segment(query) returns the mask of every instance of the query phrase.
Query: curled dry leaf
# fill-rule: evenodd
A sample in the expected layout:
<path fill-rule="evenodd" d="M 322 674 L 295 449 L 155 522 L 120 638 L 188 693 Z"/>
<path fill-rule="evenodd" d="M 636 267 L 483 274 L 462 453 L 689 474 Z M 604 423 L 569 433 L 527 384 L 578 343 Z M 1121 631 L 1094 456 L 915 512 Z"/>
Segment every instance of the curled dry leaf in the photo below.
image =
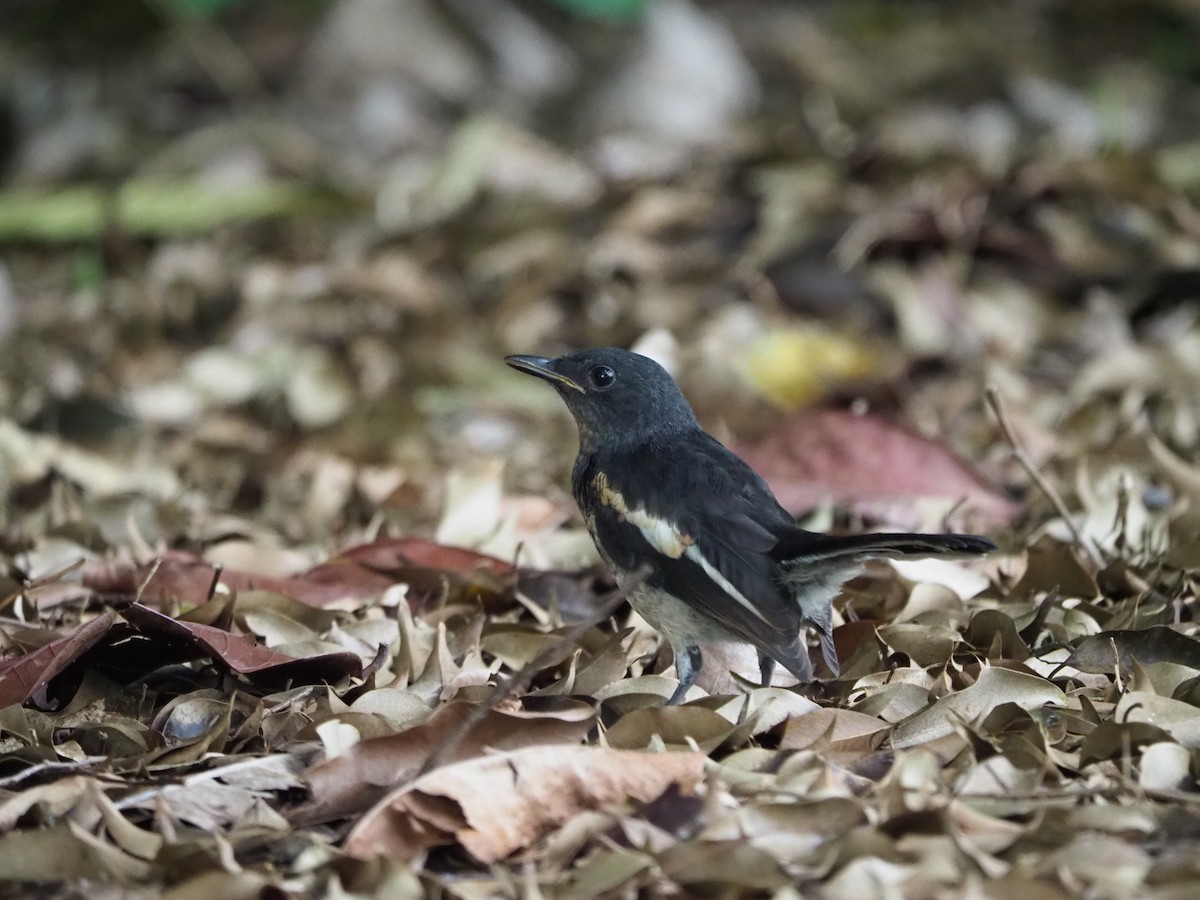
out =
<path fill-rule="evenodd" d="M 298 596 L 291 579 L 266 576 L 229 569 L 218 570 L 214 565 L 187 551 L 172 550 L 145 566 L 124 565 L 111 563 L 85 569 L 83 579 L 85 585 L 99 592 L 132 595 L 140 591 L 140 599 L 147 603 L 174 603 L 186 606 L 194 606 L 206 603 L 220 575 L 220 585 L 235 591 L 263 590 L 319 605 L 318 600 L 330 601 L 344 595 L 340 590 L 310 590 L 303 596 Z"/>
<path fill-rule="evenodd" d="M 1132 691 L 1122 697 L 1113 715 L 1115 722 L 1124 725 L 1146 724 L 1160 729 L 1189 751 L 1200 748 L 1200 717 L 1196 713 L 1196 708 L 1188 703 L 1139 691 Z"/>
<path fill-rule="evenodd" d="M 321 820 L 348 815 L 368 807 L 389 787 L 415 775 L 435 751 L 440 752 L 452 737 L 458 744 L 449 747 L 443 762 L 448 763 L 476 756 L 487 751 L 510 751 L 534 745 L 567 745 L 582 741 L 594 724 L 594 711 L 587 705 L 569 700 L 542 711 L 489 710 L 468 731 L 458 736 L 468 720 L 478 715 L 478 705 L 464 702 L 451 702 L 441 705 L 427 721 L 394 735 L 360 741 L 340 755 L 314 766 L 307 774 L 312 803 L 296 811 L 294 820 Z"/>
<path fill-rule="evenodd" d="M 55 819 L 67 814 L 75 805 L 93 780 L 86 775 L 72 775 L 47 784 L 35 785 L 5 797 L 0 804 L 0 832 L 6 832 L 12 829 L 16 823 L 32 809 L 38 809 L 39 816 L 46 819 Z"/>
<path fill-rule="evenodd" d="M 915 684 L 898 682 L 867 687 L 867 694 L 862 701 L 854 704 L 854 710 L 869 715 L 876 716 L 891 724 L 898 722 L 926 707 L 928 703 L 928 689 Z"/>
<path fill-rule="evenodd" d="M 149 877 L 154 870 L 153 863 L 138 859 L 99 837 L 70 819 L 50 827 L 9 831 L 0 837 L 0 869 L 8 883 L 31 882 L 60 882 L 64 879 L 99 880 L 121 883 L 136 883 Z"/>
<path fill-rule="evenodd" d="M 654 753 L 583 747 L 548 746 L 474 759 L 438 769 L 380 801 L 352 830 L 344 847 L 350 855 L 362 858 L 382 854 L 411 860 L 431 847 L 458 842 L 481 862 L 494 862 L 534 843 L 551 829 L 583 811 L 621 803 L 630 798 L 648 803 L 674 784 L 687 794 L 694 790 L 703 775 L 706 756 L 702 753 Z"/>
<path fill-rule="evenodd" d="M 996 655 L 989 654 L 988 659 L 1003 659 L 1023 661 L 1029 658 L 1029 649 L 1021 637 L 1012 618 L 1007 614 L 996 609 L 982 609 L 972 617 L 967 633 L 967 638 L 974 647 L 984 651 L 996 651 Z"/>
<path fill-rule="evenodd" d="M 116 621 L 114 613 L 106 609 L 102 614 L 72 632 L 22 656 L 0 662 L 0 708 L 24 702 L 105 638 Z"/>

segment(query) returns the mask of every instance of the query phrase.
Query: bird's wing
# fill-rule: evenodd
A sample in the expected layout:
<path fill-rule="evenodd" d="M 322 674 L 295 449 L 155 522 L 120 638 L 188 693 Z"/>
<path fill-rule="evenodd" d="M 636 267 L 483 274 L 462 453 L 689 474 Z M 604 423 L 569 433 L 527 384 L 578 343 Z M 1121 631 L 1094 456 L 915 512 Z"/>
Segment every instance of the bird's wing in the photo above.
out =
<path fill-rule="evenodd" d="M 768 553 L 777 541 L 770 527 L 776 524 L 774 507 L 747 502 L 745 480 L 729 460 L 739 461 L 713 441 L 721 453 L 702 443 L 645 449 L 590 475 L 589 513 L 598 543 L 617 566 L 628 570 L 650 561 L 652 574 L 649 580 L 795 672 L 808 671 L 807 653 L 799 635 L 804 622 L 800 610 L 784 589 L 778 566 Z"/>

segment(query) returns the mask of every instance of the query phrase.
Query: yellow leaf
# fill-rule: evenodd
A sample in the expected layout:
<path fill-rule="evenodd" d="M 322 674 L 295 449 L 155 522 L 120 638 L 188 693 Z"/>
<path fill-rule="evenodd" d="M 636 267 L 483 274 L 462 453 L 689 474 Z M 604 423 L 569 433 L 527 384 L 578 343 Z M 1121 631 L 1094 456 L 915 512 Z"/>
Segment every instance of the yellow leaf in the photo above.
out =
<path fill-rule="evenodd" d="M 880 375 L 886 370 L 886 359 L 876 349 L 845 335 L 815 326 L 807 326 L 773 331 L 750 346 L 745 357 L 746 372 L 752 385 L 771 402 L 786 409 L 796 409 L 816 402 L 834 386 Z"/>

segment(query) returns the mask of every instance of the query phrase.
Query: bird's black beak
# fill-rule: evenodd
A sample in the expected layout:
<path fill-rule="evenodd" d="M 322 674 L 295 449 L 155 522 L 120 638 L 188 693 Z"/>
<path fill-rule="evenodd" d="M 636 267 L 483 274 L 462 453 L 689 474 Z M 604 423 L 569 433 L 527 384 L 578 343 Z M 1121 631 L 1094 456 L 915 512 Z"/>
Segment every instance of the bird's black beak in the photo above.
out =
<path fill-rule="evenodd" d="M 546 380 L 556 385 L 561 385 L 584 394 L 584 388 L 573 380 L 555 371 L 553 367 L 554 360 L 535 356 L 511 355 L 505 358 L 506 363 L 513 368 Z"/>

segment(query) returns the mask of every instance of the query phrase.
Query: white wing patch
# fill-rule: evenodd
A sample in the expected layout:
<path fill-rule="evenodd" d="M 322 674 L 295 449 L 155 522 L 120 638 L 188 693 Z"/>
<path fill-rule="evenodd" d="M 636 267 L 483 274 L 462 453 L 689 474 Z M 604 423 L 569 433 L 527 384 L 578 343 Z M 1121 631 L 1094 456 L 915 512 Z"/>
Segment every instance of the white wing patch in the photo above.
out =
<path fill-rule="evenodd" d="M 610 484 L 602 472 L 595 476 L 594 487 L 601 502 L 616 511 L 621 519 L 637 527 L 647 542 L 659 552 L 673 559 L 678 559 L 685 556 L 700 566 L 709 578 L 738 603 L 762 621 L 771 624 L 761 611 L 714 566 L 704 556 L 693 537 L 683 532 L 674 524 L 669 521 L 653 516 L 640 507 L 631 509 L 622 494 Z"/>
<path fill-rule="evenodd" d="M 601 503 L 611 507 L 624 520 L 639 530 L 647 543 L 665 556 L 677 559 L 685 556 L 698 565 L 714 583 L 758 618 L 769 624 L 767 617 L 711 563 L 704 557 L 691 534 L 684 534 L 674 523 L 650 514 L 640 506 L 631 510 L 623 494 L 610 484 L 603 472 L 595 476 L 594 486 Z"/>
<path fill-rule="evenodd" d="M 688 558 L 697 563 L 713 581 L 717 584 L 733 599 L 758 618 L 767 624 L 771 624 L 757 607 L 747 598 L 704 557 L 698 546 L 692 545 L 687 548 L 685 554 Z"/>
<path fill-rule="evenodd" d="M 649 544 L 661 553 L 672 558 L 678 559 L 687 551 L 691 549 L 691 538 L 681 532 L 668 521 L 655 518 L 640 510 L 634 510 L 626 514 L 627 520 L 638 528 Z"/>
<path fill-rule="evenodd" d="M 659 552 L 673 559 L 679 559 L 694 543 L 694 538 L 683 532 L 673 522 L 653 516 L 640 507 L 630 508 L 621 493 L 610 485 L 604 474 L 600 473 L 594 478 L 594 486 L 601 503 L 612 508 L 621 519 L 636 527 L 651 546 Z"/>

